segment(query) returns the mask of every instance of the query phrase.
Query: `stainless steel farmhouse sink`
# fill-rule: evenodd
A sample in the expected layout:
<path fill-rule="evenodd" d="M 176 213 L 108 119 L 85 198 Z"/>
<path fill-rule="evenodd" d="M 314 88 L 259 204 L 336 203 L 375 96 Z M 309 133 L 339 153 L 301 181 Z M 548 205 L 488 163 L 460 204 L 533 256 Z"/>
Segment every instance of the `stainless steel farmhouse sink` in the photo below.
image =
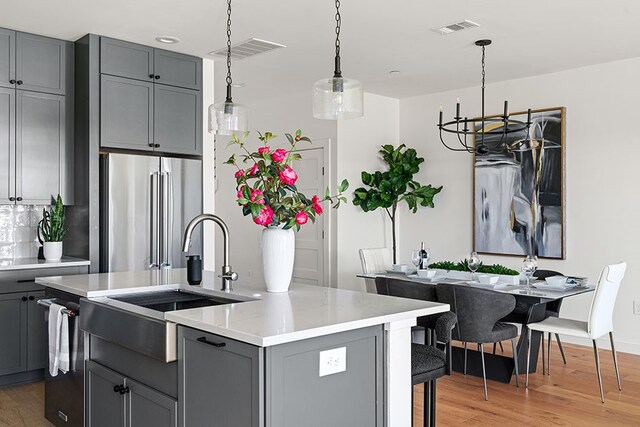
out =
<path fill-rule="evenodd" d="M 170 291 L 149 292 L 110 297 L 112 299 L 145 308 L 161 312 L 173 311 L 194 308 L 227 304 L 241 302 L 237 300 L 178 290 L 168 290 Z"/>
<path fill-rule="evenodd" d="M 80 318 L 80 328 L 92 336 L 118 345 L 167 363 L 175 361 L 177 357 L 177 324 L 164 320 L 164 313 L 170 311 L 229 304 L 240 303 L 244 301 L 209 294 L 179 290 L 162 290 L 120 295 L 80 300 L 80 309 L 83 314 Z"/>

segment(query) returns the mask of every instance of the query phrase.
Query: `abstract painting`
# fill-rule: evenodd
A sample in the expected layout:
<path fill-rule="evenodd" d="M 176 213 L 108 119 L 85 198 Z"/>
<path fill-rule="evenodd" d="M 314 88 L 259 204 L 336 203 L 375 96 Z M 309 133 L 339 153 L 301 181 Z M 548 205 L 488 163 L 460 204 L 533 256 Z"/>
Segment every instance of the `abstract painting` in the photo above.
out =
<path fill-rule="evenodd" d="M 484 144 L 491 149 L 485 154 L 476 153 L 474 159 L 474 251 L 481 253 L 508 255 L 535 255 L 542 258 L 565 259 L 564 184 L 564 137 L 565 107 L 533 110 L 530 129 L 504 135 L 484 135 Z M 476 144 L 479 140 L 482 125 L 478 120 L 474 127 Z M 509 117 L 523 122 L 527 120 L 527 113 L 516 113 Z M 491 122 L 492 129 L 503 124 Z"/>

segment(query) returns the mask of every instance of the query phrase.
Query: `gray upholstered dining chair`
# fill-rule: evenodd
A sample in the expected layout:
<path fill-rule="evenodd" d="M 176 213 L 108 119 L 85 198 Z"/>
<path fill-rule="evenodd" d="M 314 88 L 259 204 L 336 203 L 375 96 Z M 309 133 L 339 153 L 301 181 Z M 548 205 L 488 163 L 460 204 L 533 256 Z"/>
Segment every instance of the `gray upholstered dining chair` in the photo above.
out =
<path fill-rule="evenodd" d="M 438 299 L 435 285 L 427 284 L 392 278 L 384 277 L 378 277 L 375 279 L 376 289 L 378 294 L 437 302 Z M 451 311 L 417 318 L 417 326 L 421 327 L 425 329 L 425 343 L 435 342 L 437 338 L 436 335 L 436 323 L 440 317 L 445 317 L 444 322 L 451 322 L 456 316 Z"/>
<path fill-rule="evenodd" d="M 450 304 L 451 309 L 457 316 L 457 325 L 453 331 L 453 339 L 464 342 L 465 350 L 465 357 L 464 368 L 466 374 L 467 354 L 467 343 L 476 343 L 481 353 L 485 400 L 488 400 L 488 395 L 483 344 L 497 342 L 510 339 L 512 343 L 513 355 L 515 367 L 516 384 L 519 388 L 519 373 L 518 368 L 516 339 L 518 335 L 518 330 L 516 326 L 498 321 L 514 309 L 516 303 L 513 295 L 461 285 L 445 284 L 441 283 L 436 286 L 438 301 Z"/>

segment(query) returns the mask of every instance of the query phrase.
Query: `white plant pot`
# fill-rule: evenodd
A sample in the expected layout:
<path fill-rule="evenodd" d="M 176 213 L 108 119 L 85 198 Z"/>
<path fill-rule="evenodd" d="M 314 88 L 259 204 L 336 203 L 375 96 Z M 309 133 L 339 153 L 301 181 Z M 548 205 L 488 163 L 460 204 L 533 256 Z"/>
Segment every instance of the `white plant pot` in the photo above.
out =
<path fill-rule="evenodd" d="M 293 270 L 295 250 L 295 235 L 292 229 L 283 230 L 282 228 L 274 227 L 268 227 L 263 230 L 261 238 L 261 245 L 264 275 L 267 291 L 277 293 L 287 292 L 290 286 Z"/>
<path fill-rule="evenodd" d="M 61 259 L 63 251 L 63 242 L 43 242 L 43 250 L 44 256 L 47 261 L 58 261 Z"/>

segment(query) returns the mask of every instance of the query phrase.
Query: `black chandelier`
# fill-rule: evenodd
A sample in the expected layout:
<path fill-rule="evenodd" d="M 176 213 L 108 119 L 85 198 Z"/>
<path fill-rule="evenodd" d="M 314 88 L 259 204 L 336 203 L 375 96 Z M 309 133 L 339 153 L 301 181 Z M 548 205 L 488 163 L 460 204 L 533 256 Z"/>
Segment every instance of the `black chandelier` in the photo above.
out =
<path fill-rule="evenodd" d="M 456 114 L 451 121 L 443 122 L 443 111 L 440 107 L 438 127 L 442 144 L 451 151 L 464 151 L 470 153 L 485 154 L 493 152 L 497 153 L 518 151 L 529 138 L 529 129 L 531 125 L 531 109 L 528 109 L 526 122 L 510 118 L 508 110 L 508 101 L 504 101 L 504 108 L 503 115 L 485 117 L 485 47 L 491 44 L 491 40 L 486 39 L 476 41 L 475 45 L 482 48 L 482 84 L 481 88 L 482 98 L 482 109 L 480 118 L 461 117 L 459 98 L 456 107 Z M 451 147 L 444 141 L 443 132 L 455 134 L 461 147 Z M 521 140 L 507 142 L 506 135 L 524 131 L 525 137 Z M 492 140 L 499 136 L 499 144 L 485 144 L 485 136 L 490 136 Z M 476 130 L 474 126 L 476 122 L 480 122 L 480 127 Z M 469 135 L 474 136 L 472 141 L 466 140 Z M 479 135 L 479 141 L 475 141 L 475 134 Z"/>

